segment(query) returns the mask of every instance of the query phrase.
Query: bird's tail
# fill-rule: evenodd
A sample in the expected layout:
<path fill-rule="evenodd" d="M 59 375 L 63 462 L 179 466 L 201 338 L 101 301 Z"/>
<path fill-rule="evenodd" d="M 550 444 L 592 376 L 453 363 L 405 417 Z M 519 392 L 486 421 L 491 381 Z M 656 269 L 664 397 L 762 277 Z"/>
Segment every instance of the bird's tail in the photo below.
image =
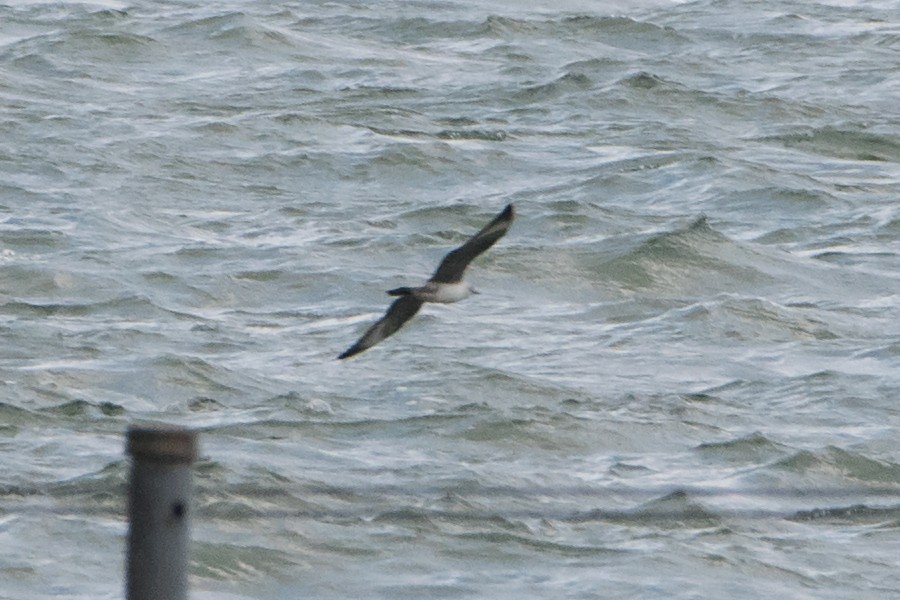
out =
<path fill-rule="evenodd" d="M 400 287 L 387 291 L 387 294 L 394 296 L 407 296 L 413 294 L 413 289 L 409 287 Z"/>

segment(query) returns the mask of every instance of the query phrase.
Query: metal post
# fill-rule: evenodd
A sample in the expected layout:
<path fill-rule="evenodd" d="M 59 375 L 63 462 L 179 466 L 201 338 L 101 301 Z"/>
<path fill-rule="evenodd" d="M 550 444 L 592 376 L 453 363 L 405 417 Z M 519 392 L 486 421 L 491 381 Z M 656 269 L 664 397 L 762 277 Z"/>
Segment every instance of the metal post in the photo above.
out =
<path fill-rule="evenodd" d="M 145 427 L 131 427 L 128 432 L 127 451 L 133 458 L 129 491 L 129 516 L 130 522 L 127 567 L 127 600 L 187 600 L 187 574 L 191 480 L 191 466 L 197 454 L 196 432 L 163 425 Z"/>

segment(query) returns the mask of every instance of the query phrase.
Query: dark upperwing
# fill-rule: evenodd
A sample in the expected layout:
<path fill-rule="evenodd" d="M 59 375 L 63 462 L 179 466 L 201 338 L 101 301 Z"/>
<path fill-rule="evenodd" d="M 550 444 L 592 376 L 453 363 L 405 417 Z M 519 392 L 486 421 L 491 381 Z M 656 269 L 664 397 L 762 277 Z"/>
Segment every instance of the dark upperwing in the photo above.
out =
<path fill-rule="evenodd" d="M 345 359 L 362 352 L 373 346 L 393 334 L 418 312 L 423 302 L 412 295 L 404 295 L 393 302 L 380 320 L 370 327 L 354 345 L 337 357 L 341 359 Z"/>
<path fill-rule="evenodd" d="M 464 272 L 470 262 L 489 248 L 507 232 L 514 218 L 513 204 L 508 204 L 503 211 L 488 224 L 465 243 L 447 254 L 442 261 L 432 277 L 431 281 L 442 283 L 453 283 L 461 280 Z"/>

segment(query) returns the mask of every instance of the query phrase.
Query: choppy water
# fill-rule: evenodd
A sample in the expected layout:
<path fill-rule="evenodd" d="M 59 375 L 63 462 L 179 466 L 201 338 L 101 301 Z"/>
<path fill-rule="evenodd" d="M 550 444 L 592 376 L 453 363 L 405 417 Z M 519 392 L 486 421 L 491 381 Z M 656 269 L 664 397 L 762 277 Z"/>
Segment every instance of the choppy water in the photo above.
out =
<path fill-rule="evenodd" d="M 545 6 L 492 2 L 185 2 L 163 4 L 22 2 L 0 10 L 0 598 L 110 598 L 122 596 L 126 426 L 148 418 L 201 429 L 191 588 L 195 598 L 758 598 L 884 598 L 900 595 L 900 140 L 900 4 L 893 2 L 563 2 Z M 384 290 L 425 278 L 444 255 L 511 201 L 519 216 L 509 235 L 479 261 L 470 277 L 483 293 L 453 307 L 428 307 L 398 335 L 350 362 L 334 360 L 388 304 Z"/>

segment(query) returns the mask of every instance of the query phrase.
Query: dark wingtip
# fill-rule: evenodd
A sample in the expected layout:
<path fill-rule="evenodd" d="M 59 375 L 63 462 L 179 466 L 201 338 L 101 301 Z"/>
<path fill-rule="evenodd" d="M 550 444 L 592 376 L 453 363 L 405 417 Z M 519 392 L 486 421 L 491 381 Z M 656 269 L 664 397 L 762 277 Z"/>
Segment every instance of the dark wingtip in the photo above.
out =
<path fill-rule="evenodd" d="M 512 220 L 515 213 L 513 203 L 509 203 L 502 212 L 501 215 L 506 219 Z"/>
<path fill-rule="evenodd" d="M 337 359 L 341 360 L 349 358 L 362 351 L 362 349 L 360 349 L 355 346 L 353 346 L 338 356 Z"/>

